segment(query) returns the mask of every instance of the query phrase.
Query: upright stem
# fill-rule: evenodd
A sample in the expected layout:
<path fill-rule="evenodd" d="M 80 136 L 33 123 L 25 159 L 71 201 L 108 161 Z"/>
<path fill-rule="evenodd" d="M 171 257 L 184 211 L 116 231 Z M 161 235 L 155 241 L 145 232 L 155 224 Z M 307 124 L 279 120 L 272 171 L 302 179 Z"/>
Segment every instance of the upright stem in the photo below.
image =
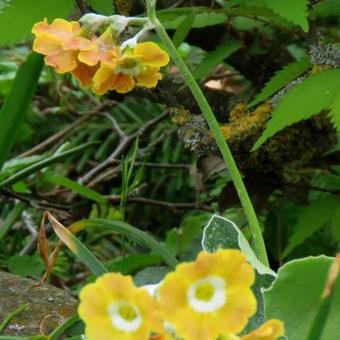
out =
<path fill-rule="evenodd" d="M 204 95 L 201 89 L 197 83 L 188 67 L 178 53 L 176 48 L 172 42 L 163 26 L 156 16 L 156 0 L 146 0 L 147 10 L 149 19 L 154 26 L 156 31 L 173 60 L 182 74 L 185 82 L 191 91 L 199 106 L 214 137 L 224 160 L 230 172 L 234 184 L 243 207 L 248 220 L 254 243 L 254 250 L 261 262 L 266 265 L 269 266 L 266 250 L 260 226 L 256 214 L 245 186 L 229 147 L 222 134 L 218 123 L 209 104 Z"/>

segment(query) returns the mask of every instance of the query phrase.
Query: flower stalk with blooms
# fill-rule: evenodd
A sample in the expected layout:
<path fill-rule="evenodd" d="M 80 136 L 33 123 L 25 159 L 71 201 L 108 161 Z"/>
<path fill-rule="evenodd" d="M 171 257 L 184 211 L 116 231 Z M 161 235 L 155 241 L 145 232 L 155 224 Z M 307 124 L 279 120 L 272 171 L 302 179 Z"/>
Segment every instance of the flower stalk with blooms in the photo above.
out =
<path fill-rule="evenodd" d="M 103 95 L 109 90 L 114 90 L 120 93 L 126 93 L 130 91 L 136 86 L 151 88 L 155 87 L 162 76 L 159 69 L 169 63 L 169 55 L 153 42 L 137 43 L 144 33 L 153 27 L 146 18 L 138 18 L 115 15 L 109 17 L 93 14 L 86 14 L 80 21 L 84 26 L 75 21 L 69 22 L 62 19 L 56 19 L 50 24 L 45 20 L 34 25 L 32 32 L 36 35 L 33 48 L 36 52 L 45 55 L 45 63 L 55 68 L 58 73 L 70 73 L 74 76 L 85 86 L 91 86 L 93 91 L 99 95 Z M 119 36 L 129 25 L 143 25 L 140 31 L 133 37 L 119 44 Z M 104 27 L 104 31 L 99 37 L 95 33 Z"/>

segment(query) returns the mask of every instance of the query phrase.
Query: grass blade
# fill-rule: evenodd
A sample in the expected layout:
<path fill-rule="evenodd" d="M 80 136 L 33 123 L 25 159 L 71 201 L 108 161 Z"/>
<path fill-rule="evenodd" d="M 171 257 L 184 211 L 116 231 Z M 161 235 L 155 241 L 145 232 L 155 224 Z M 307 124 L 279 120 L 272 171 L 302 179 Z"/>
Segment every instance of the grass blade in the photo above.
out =
<path fill-rule="evenodd" d="M 37 171 L 55 163 L 59 162 L 69 157 L 77 154 L 84 150 L 89 148 L 98 143 L 96 142 L 90 142 L 76 147 L 52 156 L 45 159 L 25 168 L 13 175 L 0 182 L 0 188 L 7 187 L 16 183 L 34 173 Z"/>
<path fill-rule="evenodd" d="M 43 57 L 33 52 L 32 52 L 18 70 L 9 94 L 2 107 L 0 113 L 0 124 L 1 128 L 0 137 L 0 170 L 2 167 L 4 162 L 8 157 L 17 137 L 18 129 L 22 123 L 36 89 L 37 85 L 43 66 Z"/>
<path fill-rule="evenodd" d="M 160 255 L 166 264 L 171 268 L 175 268 L 178 263 L 177 259 L 160 243 L 152 237 L 146 233 L 126 223 L 119 221 L 110 221 L 102 219 L 93 219 L 89 220 L 83 220 L 73 223 L 70 228 L 74 228 L 77 230 L 81 229 L 86 228 L 100 227 L 104 229 L 109 230 L 120 233 L 133 239 L 139 243 L 147 247 L 151 250 Z"/>
<path fill-rule="evenodd" d="M 21 215 L 21 214 L 26 207 L 27 206 L 26 203 L 20 202 L 19 203 L 14 206 L 14 207 L 7 216 L 2 225 L 0 229 L 0 241 L 5 237 L 10 230 L 13 225 Z"/>

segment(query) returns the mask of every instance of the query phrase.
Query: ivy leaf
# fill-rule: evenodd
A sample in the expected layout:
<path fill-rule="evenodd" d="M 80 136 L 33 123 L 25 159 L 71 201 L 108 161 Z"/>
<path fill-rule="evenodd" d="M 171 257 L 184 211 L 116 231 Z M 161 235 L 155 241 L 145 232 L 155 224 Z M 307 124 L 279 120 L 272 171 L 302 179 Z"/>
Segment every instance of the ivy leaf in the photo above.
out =
<path fill-rule="evenodd" d="M 106 15 L 112 15 L 114 12 L 114 1 L 112 0 L 86 0 L 87 3 L 96 11 L 101 14 Z"/>
<path fill-rule="evenodd" d="M 334 101 L 330 112 L 329 115 L 334 126 L 337 130 L 339 133 L 340 131 L 340 92 L 337 94 Z"/>
<path fill-rule="evenodd" d="M 300 26 L 306 32 L 308 31 L 307 8 L 308 0 L 265 0 L 266 5 L 275 12 L 281 16 L 294 23 Z"/>
<path fill-rule="evenodd" d="M 253 106 L 265 100 L 271 96 L 287 84 L 295 79 L 309 69 L 312 65 L 308 57 L 306 57 L 294 62 L 287 65 L 281 70 L 277 71 L 275 75 L 266 83 L 264 87 L 254 100 L 248 104 L 248 108 Z"/>
<path fill-rule="evenodd" d="M 16 0 L 12 0 L 8 6 L 0 13 L 0 46 L 12 44 L 20 42 L 26 38 L 31 31 L 33 24 L 46 18 L 49 20 L 56 18 L 65 18 L 70 14 L 74 7 L 74 0 L 50 0 L 38 1 Z M 10 34 L 8 34 L 8 29 L 10 26 Z"/>
<path fill-rule="evenodd" d="M 316 200 L 311 203 L 303 212 L 300 216 L 294 233 L 291 237 L 285 250 L 283 251 L 282 258 L 285 258 L 296 247 L 315 232 L 324 226 L 331 218 L 333 214 L 335 208 L 340 201 L 334 196 L 328 196 L 328 197 Z"/>
<path fill-rule="evenodd" d="M 263 265 L 258 259 L 240 229 L 231 221 L 225 218 L 215 215 L 214 214 L 205 227 L 203 233 L 202 244 L 204 251 L 215 252 L 218 248 L 231 249 L 239 249 L 246 255 L 248 260 L 254 268 L 256 276 L 255 282 L 252 288 L 257 300 L 257 312 L 249 321 L 245 331 L 248 332 L 259 327 L 265 321 L 264 308 L 263 289 L 269 287 L 272 283 L 276 276 L 276 273 L 269 268 Z"/>
<path fill-rule="evenodd" d="M 319 113 L 323 110 L 332 109 L 337 94 L 340 87 L 340 69 L 334 69 L 330 70 L 326 70 L 310 76 L 301 83 L 290 89 L 286 95 L 279 102 L 272 114 L 272 118 L 268 122 L 266 128 L 261 136 L 255 144 L 252 150 L 254 151 L 260 147 L 267 139 L 279 131 L 290 125 L 309 118 Z M 336 110 L 336 109 L 332 110 L 333 114 Z"/>

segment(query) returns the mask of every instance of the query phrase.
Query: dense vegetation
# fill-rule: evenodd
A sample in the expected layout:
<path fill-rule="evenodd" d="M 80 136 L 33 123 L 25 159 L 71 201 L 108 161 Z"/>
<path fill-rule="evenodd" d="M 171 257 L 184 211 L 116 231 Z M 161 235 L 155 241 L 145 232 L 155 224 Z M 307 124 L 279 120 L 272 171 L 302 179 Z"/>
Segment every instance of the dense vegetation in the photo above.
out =
<path fill-rule="evenodd" d="M 215 252 L 219 247 L 240 249 L 255 269 L 256 278 L 253 290 L 257 300 L 257 312 L 247 324 L 246 332 L 257 329 L 265 320 L 274 318 L 284 321 L 287 339 L 334 340 L 340 337 L 340 278 L 339 246 L 340 239 L 340 5 L 338 0 L 209 0 L 157 1 L 157 12 L 153 0 L 50 0 L 41 1 L 0 0 L 0 270 L 54 285 L 77 297 L 82 288 L 107 271 L 131 275 L 138 286 L 160 282 L 180 262 L 194 261 L 201 250 Z M 74 19 L 83 30 L 79 41 L 67 40 L 51 30 L 55 18 L 61 18 L 66 32 Z M 67 327 L 56 329 L 49 339 L 56 339 L 66 330 L 65 336 L 79 339 L 84 330 L 75 316 Z M 103 61 L 102 46 L 88 47 L 98 41 L 113 44 L 114 66 Z M 80 69 L 62 63 L 47 47 L 70 52 Z M 5 322 L 0 328 L 0 339 L 10 339 L 6 332 L 6 315 L 0 315 Z M 108 65 L 125 79 L 114 78 Z M 94 48 L 96 61 L 87 52 Z M 91 16 L 90 12 L 110 17 Z M 158 57 L 151 61 L 152 52 Z"/>

